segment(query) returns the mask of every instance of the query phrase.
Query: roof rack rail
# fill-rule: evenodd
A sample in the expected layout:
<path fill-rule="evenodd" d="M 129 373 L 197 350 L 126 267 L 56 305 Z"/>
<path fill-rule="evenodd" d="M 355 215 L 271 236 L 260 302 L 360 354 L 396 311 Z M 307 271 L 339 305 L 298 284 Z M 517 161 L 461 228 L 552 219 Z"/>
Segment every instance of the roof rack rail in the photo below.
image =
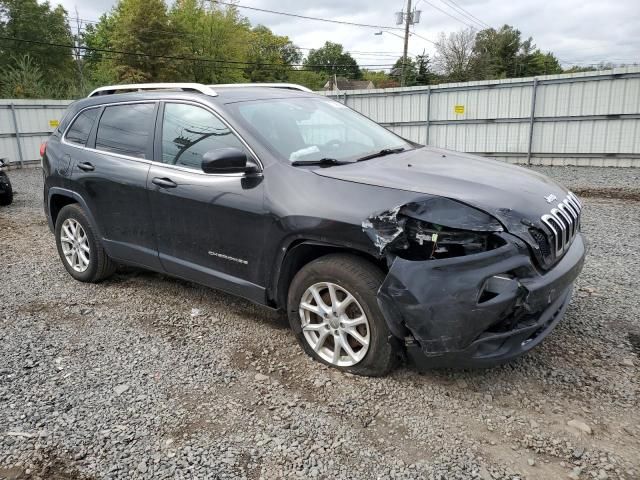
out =
<path fill-rule="evenodd" d="M 297 90 L 305 92 L 313 93 L 313 91 L 308 88 L 301 85 L 290 83 L 234 83 L 232 84 L 219 84 L 209 85 L 210 87 L 229 88 L 256 87 L 260 87 L 277 88 Z"/>
<path fill-rule="evenodd" d="M 120 93 L 128 91 L 134 91 L 174 90 L 193 91 L 211 96 L 217 96 L 217 93 L 209 86 L 197 83 L 141 83 L 139 84 L 130 84 L 103 86 L 95 89 L 87 96 L 90 97 Z"/>

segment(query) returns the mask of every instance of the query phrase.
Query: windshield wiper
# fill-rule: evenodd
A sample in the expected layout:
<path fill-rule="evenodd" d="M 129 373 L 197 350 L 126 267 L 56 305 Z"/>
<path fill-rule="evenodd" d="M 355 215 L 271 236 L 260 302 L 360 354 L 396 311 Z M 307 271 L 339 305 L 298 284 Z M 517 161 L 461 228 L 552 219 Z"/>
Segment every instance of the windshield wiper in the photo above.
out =
<path fill-rule="evenodd" d="M 341 165 L 349 162 L 340 161 L 334 158 L 320 158 L 322 159 L 306 160 L 296 160 L 290 163 L 294 166 L 309 165 L 317 165 L 326 166 Z"/>
<path fill-rule="evenodd" d="M 405 151 L 405 147 L 400 147 L 396 148 L 386 148 L 374 153 L 359 158 L 355 161 L 365 161 L 371 159 L 385 156 L 391 154 L 399 153 Z"/>

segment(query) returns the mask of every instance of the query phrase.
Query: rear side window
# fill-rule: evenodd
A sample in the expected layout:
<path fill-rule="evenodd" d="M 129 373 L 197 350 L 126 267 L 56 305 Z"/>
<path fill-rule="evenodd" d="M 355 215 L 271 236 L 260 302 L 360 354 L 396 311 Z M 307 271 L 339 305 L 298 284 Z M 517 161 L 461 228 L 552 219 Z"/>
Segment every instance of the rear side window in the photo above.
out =
<path fill-rule="evenodd" d="M 69 142 L 83 146 L 86 144 L 94 122 L 100 109 L 94 108 L 86 110 L 79 114 L 67 132 L 65 139 Z"/>
<path fill-rule="evenodd" d="M 147 158 L 148 143 L 153 130 L 155 121 L 154 114 L 155 105 L 151 102 L 143 104 L 131 104 L 110 106 L 105 108 L 98 125 L 95 148 L 101 150 L 139 158 Z"/>

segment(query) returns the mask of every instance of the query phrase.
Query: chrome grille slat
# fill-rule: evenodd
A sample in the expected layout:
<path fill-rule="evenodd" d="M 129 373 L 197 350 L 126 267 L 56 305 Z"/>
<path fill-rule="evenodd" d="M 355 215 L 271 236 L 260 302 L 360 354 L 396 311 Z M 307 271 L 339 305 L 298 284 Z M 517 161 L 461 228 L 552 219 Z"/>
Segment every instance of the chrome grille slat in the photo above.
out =
<path fill-rule="evenodd" d="M 580 218 L 582 205 L 576 196 L 570 191 L 566 198 L 557 204 L 557 206 L 551 209 L 550 213 L 543 215 L 541 218 L 542 223 L 547 227 L 550 233 L 549 237 L 549 242 L 554 250 L 555 257 L 558 258 L 568 249 L 580 228 Z"/>

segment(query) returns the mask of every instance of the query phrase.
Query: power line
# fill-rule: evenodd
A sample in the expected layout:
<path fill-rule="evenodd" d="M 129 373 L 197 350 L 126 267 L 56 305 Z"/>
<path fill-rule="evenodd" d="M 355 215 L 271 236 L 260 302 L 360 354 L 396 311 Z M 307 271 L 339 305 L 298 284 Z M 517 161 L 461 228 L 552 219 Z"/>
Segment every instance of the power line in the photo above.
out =
<path fill-rule="evenodd" d="M 368 24 L 345 21 L 309 16 L 286 12 L 270 10 L 261 8 L 253 7 L 217 0 L 208 0 L 214 3 L 239 8 L 267 13 L 299 18 L 301 19 L 318 21 L 330 23 L 341 24 L 369 28 L 379 29 L 402 30 L 402 28 L 391 26 L 387 26 Z"/>
<path fill-rule="evenodd" d="M 123 51 L 111 49 L 98 48 L 55 43 L 24 39 L 13 37 L 0 36 L 0 40 L 10 41 L 56 47 L 61 48 L 76 49 L 101 53 L 109 53 L 123 55 L 137 56 L 175 60 L 193 61 L 241 65 L 249 66 L 250 65 L 284 67 L 303 67 L 308 69 L 313 68 L 333 68 L 384 67 L 393 67 L 393 64 L 365 64 L 361 65 L 339 64 L 280 64 L 256 62 L 249 62 L 229 60 L 222 60 L 204 57 L 195 57 L 175 56 Z"/>
<path fill-rule="evenodd" d="M 367 51 L 345 50 L 345 53 L 377 56 L 380 58 L 389 56 L 398 57 L 402 55 L 402 52 L 382 51 Z M 171 35 L 195 38 L 200 39 L 206 38 L 205 36 L 194 33 L 186 32 L 178 32 L 171 30 L 146 30 L 147 33 L 156 33 L 164 35 Z M 79 20 L 85 24 L 98 25 L 101 21 L 95 20 L 80 18 Z M 292 46 L 296 49 L 301 50 L 316 50 L 322 47 L 301 47 L 292 42 Z M 66 19 L 75 21 L 76 17 L 70 17 L 68 14 Z M 428 40 L 412 32 L 412 34 L 425 40 L 430 41 Z M 276 49 L 280 47 L 274 46 L 272 47 Z M 144 36 L 141 38 L 150 38 Z"/>
<path fill-rule="evenodd" d="M 479 25 L 483 28 L 491 28 L 491 26 L 477 17 L 472 14 L 457 3 L 453 0 L 439 0 L 449 6 L 449 7 L 458 11 L 467 18 L 475 23 Z"/>
<path fill-rule="evenodd" d="M 421 0 L 423 1 L 429 5 L 436 9 L 455 20 L 461 23 L 474 30 L 478 30 L 478 28 L 466 22 L 462 19 L 453 15 L 437 6 L 427 0 Z"/>

